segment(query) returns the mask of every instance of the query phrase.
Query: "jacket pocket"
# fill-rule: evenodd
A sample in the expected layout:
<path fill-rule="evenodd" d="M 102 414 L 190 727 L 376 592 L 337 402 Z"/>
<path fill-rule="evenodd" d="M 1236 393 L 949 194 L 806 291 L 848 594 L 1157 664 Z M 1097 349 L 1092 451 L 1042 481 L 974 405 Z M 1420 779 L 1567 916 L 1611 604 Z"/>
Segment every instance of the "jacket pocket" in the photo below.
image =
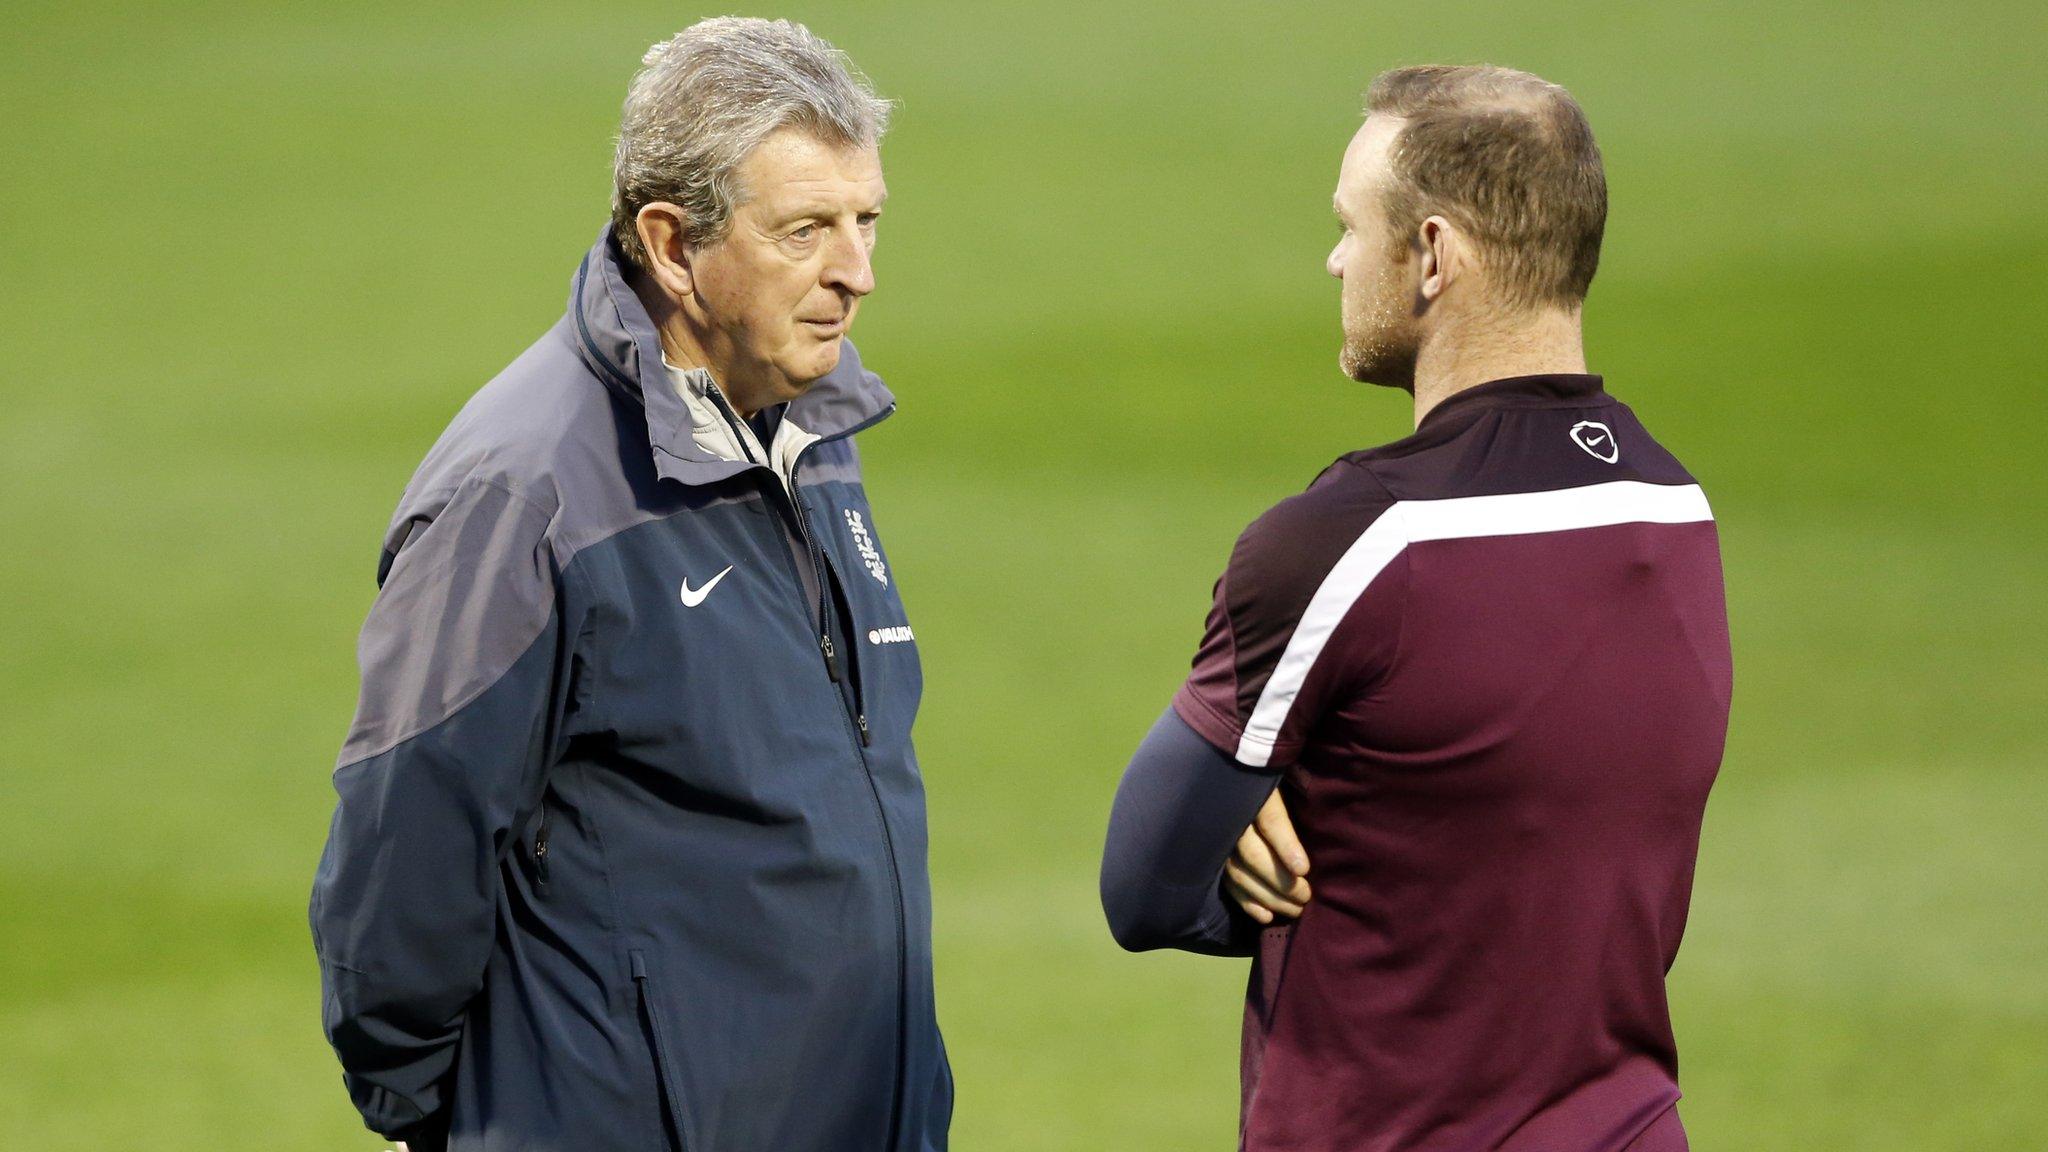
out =
<path fill-rule="evenodd" d="M 684 1136 L 682 1100 L 674 1077 L 676 1065 L 669 1052 L 667 1035 L 643 952 L 633 949 L 629 953 L 631 974 L 638 1000 L 642 1026 L 648 1031 L 650 1050 L 654 1063 L 662 1115 L 667 1131 L 668 1146 L 686 1152 L 687 1146 Z"/>

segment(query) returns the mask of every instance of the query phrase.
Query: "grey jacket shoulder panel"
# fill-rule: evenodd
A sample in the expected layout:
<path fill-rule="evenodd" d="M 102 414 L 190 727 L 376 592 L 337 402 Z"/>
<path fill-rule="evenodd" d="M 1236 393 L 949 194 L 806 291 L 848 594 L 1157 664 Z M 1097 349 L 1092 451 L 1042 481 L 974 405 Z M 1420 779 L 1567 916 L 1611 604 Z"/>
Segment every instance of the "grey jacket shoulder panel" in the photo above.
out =
<path fill-rule="evenodd" d="M 423 500 L 401 524 L 405 536 L 389 547 L 385 578 L 358 641 L 362 686 L 356 715 L 338 760 L 343 766 L 380 753 L 444 721 L 491 686 L 533 642 L 553 614 L 556 570 L 545 539 L 551 514 L 496 480 L 470 477 L 446 495 Z"/>
<path fill-rule="evenodd" d="M 651 514 L 633 495 L 632 461 L 645 461 L 645 451 L 621 455 L 618 443 L 633 421 L 552 332 L 474 395 L 456 415 L 410 480 L 387 529 L 378 574 L 379 590 L 358 643 L 361 689 L 356 716 L 339 758 L 342 765 L 376 755 L 447 720 L 491 685 L 533 641 L 555 610 L 560 574 L 570 554 L 563 539 L 580 525 L 626 526 Z M 642 465 L 644 488 L 653 488 L 652 468 Z"/>

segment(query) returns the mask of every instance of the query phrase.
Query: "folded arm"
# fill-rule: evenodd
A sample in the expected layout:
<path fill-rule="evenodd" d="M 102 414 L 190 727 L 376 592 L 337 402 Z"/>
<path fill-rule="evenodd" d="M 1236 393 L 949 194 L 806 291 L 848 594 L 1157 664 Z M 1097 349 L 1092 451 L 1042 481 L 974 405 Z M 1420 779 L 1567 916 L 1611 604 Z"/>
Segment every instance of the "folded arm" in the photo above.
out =
<path fill-rule="evenodd" d="M 1132 951 L 1171 948 L 1216 955 L 1250 955 L 1259 925 L 1225 892 L 1250 880 L 1264 888 L 1238 850 L 1242 838 L 1262 840 L 1251 826 L 1274 793 L 1279 777 L 1244 766 L 1218 750 L 1169 708 L 1147 734 L 1124 773 L 1112 810 L 1100 879 L 1102 904 L 1117 943 Z"/>

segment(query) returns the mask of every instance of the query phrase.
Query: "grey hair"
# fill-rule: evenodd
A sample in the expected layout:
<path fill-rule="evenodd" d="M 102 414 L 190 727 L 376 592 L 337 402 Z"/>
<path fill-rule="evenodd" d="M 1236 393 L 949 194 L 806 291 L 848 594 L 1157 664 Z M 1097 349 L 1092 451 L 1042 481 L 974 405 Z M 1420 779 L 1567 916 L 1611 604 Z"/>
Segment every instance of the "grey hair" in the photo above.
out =
<path fill-rule="evenodd" d="M 640 209 L 650 203 L 671 202 L 683 210 L 685 240 L 699 244 L 715 243 L 729 233 L 734 209 L 747 198 L 738 170 L 748 155 L 778 129 L 795 126 L 829 143 L 865 147 L 877 145 L 887 126 L 891 102 L 880 97 L 844 53 L 793 21 L 725 16 L 703 20 L 649 49 L 628 90 L 615 152 L 611 234 L 624 257 L 643 270 L 649 262 L 634 222 Z"/>

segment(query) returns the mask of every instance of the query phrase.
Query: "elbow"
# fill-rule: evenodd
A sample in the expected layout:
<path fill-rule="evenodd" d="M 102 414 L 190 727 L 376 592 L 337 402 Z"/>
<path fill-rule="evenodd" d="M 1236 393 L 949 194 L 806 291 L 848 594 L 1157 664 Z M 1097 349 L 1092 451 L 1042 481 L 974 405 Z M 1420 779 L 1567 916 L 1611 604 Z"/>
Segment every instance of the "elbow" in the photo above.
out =
<path fill-rule="evenodd" d="M 1105 904 L 1105 910 L 1111 935 L 1120 948 L 1133 953 L 1157 949 L 1164 944 L 1154 926 L 1146 923 L 1143 918 L 1125 909 Z"/>
<path fill-rule="evenodd" d="M 1119 878 L 1106 868 L 1101 879 L 1100 892 L 1102 906 L 1111 935 L 1117 944 L 1126 951 L 1141 952 L 1165 947 L 1172 941 L 1173 933 L 1160 915 L 1158 901 L 1148 899 L 1142 886 Z"/>

